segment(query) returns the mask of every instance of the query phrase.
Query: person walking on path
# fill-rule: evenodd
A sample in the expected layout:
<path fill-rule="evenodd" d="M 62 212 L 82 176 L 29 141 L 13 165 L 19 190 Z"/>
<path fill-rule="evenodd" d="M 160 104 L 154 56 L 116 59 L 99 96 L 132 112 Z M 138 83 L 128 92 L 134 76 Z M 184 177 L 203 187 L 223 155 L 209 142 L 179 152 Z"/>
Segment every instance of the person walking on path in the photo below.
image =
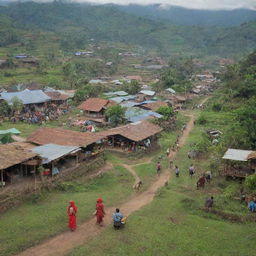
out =
<path fill-rule="evenodd" d="M 96 217 L 97 221 L 96 223 L 100 225 L 101 227 L 102 225 L 103 219 L 105 214 L 106 214 L 104 210 L 104 206 L 103 201 L 100 197 L 98 200 L 97 198 L 96 209 Z"/>
<path fill-rule="evenodd" d="M 170 152 L 170 148 L 168 147 L 166 151 L 167 158 L 169 156 Z"/>
<path fill-rule="evenodd" d="M 206 209 L 210 210 L 211 209 L 212 209 L 214 203 L 214 199 L 212 195 L 211 197 L 207 198 L 205 204 Z"/>
<path fill-rule="evenodd" d="M 192 179 L 192 177 L 195 173 L 195 168 L 193 164 L 191 164 L 189 168 L 189 175 Z"/>
<path fill-rule="evenodd" d="M 69 227 L 71 231 L 75 231 L 76 227 L 76 218 L 77 208 L 74 202 L 75 201 L 70 201 L 70 205 L 68 207 L 68 227 Z"/>
<path fill-rule="evenodd" d="M 176 164 L 175 169 L 175 173 L 176 177 L 179 177 L 180 170 L 179 172 L 179 168 Z"/>
<path fill-rule="evenodd" d="M 161 166 L 160 162 L 157 162 L 156 168 L 157 172 L 157 175 L 160 176 Z"/>

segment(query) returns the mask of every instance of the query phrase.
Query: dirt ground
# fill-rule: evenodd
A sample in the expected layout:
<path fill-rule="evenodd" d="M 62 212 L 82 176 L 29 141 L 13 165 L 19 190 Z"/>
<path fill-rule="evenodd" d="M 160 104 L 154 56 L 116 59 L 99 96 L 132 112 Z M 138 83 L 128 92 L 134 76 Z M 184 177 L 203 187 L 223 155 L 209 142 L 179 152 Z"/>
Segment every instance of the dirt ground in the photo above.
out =
<path fill-rule="evenodd" d="M 95 224 L 96 222 L 95 217 L 85 222 L 74 232 L 67 231 L 47 240 L 36 246 L 28 249 L 17 255 L 22 256 L 54 256 L 58 255 L 59 256 L 67 254 L 71 249 L 79 246 L 85 243 L 89 239 L 97 235 L 104 230 L 105 227 L 112 224 L 112 214 L 115 210 L 115 207 L 105 208 L 106 214 L 104 221 L 104 225 L 105 226 L 101 227 Z M 122 205 L 119 205 L 119 208 L 121 208 L 124 215 L 128 216 L 139 209 L 148 204 L 153 200 L 156 192 L 162 187 L 163 187 L 170 177 L 170 170 L 166 169 L 161 174 L 153 184 L 145 191 L 140 193 L 136 193 L 132 199 Z M 194 124 L 195 117 L 192 113 L 190 116 L 190 120 L 187 124 L 185 129 L 179 139 L 179 149 L 184 144 L 192 129 Z M 123 164 L 124 167 L 135 177 L 135 185 L 140 179 L 134 170 L 132 165 Z M 174 159 L 178 149 L 174 150 L 176 151 L 171 151 L 169 155 L 170 159 Z"/>

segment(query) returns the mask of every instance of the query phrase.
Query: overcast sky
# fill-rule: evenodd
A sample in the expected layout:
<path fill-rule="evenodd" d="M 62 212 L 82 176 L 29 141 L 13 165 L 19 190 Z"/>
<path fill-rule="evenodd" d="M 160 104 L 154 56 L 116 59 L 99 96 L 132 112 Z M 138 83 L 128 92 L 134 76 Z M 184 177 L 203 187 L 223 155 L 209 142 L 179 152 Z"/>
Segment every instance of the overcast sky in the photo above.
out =
<path fill-rule="evenodd" d="M 167 4 L 171 5 L 175 5 L 189 8 L 204 9 L 228 9 L 245 8 L 256 9 L 256 0 L 88 0 L 74 0 L 72 1 L 81 2 L 91 2 L 100 4 L 105 3 L 126 4 L 132 3 L 135 4 L 153 4 L 158 3 L 163 4 L 163 6 Z"/>
<path fill-rule="evenodd" d="M 256 10 L 256 0 L 65 0 L 63 1 L 78 2 L 88 2 L 98 4 L 103 4 L 112 3 L 121 5 L 134 4 L 144 5 L 153 4 L 162 4 L 162 7 L 165 8 L 169 5 L 179 6 L 188 8 L 199 9 L 234 9 L 243 8 L 252 9 Z M 40 2 L 50 2 L 54 0 L 31 0 L 29 1 Z M 20 0 L 5 0 L 11 2 L 19 1 Z"/>

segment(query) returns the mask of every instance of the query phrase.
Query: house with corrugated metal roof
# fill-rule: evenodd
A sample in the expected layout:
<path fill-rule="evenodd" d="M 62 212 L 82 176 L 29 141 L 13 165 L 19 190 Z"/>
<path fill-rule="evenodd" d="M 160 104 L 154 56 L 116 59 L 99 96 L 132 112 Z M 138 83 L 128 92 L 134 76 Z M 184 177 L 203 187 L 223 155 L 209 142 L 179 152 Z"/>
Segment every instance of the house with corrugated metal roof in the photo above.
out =
<path fill-rule="evenodd" d="M 39 104 L 45 103 L 51 101 L 51 98 L 45 94 L 42 90 L 31 90 L 25 89 L 25 90 L 17 92 L 2 92 L 0 96 L 1 96 L 1 100 L 2 99 L 8 103 L 10 105 L 12 105 L 14 99 L 16 98 L 20 100 L 24 105 Z"/>
<path fill-rule="evenodd" d="M 233 149 L 228 149 L 225 153 L 222 159 L 224 159 L 224 168 L 222 172 L 222 175 L 231 177 L 244 178 L 248 175 L 255 173 L 256 169 L 256 151 L 249 150 Z"/>

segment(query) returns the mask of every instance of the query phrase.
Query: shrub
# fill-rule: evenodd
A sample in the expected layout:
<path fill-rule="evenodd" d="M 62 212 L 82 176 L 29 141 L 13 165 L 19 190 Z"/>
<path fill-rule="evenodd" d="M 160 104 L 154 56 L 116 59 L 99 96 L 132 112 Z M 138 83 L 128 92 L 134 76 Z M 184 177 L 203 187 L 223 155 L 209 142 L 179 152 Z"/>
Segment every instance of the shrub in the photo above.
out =
<path fill-rule="evenodd" d="M 256 174 L 252 174 L 254 175 L 250 175 L 246 177 L 245 182 L 245 187 L 250 190 L 253 191 L 251 190 L 256 190 Z"/>
<path fill-rule="evenodd" d="M 199 125 L 203 125 L 207 123 L 207 120 L 205 116 L 203 115 L 201 115 L 197 120 L 197 121 Z"/>
<path fill-rule="evenodd" d="M 212 106 L 212 110 L 216 112 L 220 112 L 222 109 L 222 105 L 219 103 L 214 103 Z"/>

